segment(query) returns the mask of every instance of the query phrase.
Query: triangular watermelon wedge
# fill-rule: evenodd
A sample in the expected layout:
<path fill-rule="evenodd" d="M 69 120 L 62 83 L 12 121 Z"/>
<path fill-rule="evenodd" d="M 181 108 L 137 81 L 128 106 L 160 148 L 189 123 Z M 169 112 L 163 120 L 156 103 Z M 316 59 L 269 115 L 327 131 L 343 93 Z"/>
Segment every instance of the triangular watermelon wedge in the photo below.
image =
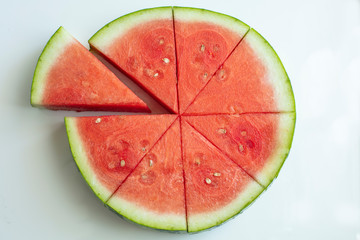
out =
<path fill-rule="evenodd" d="M 183 155 L 185 178 L 186 206 L 187 210 L 188 232 L 194 232 L 209 228 L 218 225 L 239 213 L 247 206 L 257 198 L 264 189 L 244 171 L 230 159 L 221 152 L 186 122 L 182 120 L 182 133 Z"/>
<path fill-rule="evenodd" d="M 96 50 L 119 69 L 127 75 L 170 111 L 174 113 L 178 112 L 177 97 L 177 90 L 175 46 L 172 11 L 172 7 L 161 7 L 163 8 L 146 9 L 125 15 L 117 19 L 106 25 L 95 34 L 89 41 L 91 48 Z"/>
<path fill-rule="evenodd" d="M 35 70 L 31 92 L 31 105 L 38 107 L 43 107 L 55 110 L 71 110 L 82 111 L 87 110 L 110 111 L 150 112 L 146 104 L 139 98 L 128 88 L 104 65 L 73 37 L 61 26 L 51 38 L 44 49 L 40 57 Z"/>
<path fill-rule="evenodd" d="M 179 120 L 176 120 L 163 136 L 145 156 L 140 163 L 119 188 L 107 203 L 108 206 L 121 215 L 141 225 L 153 228 L 175 231 L 186 231 L 186 220 L 184 190 L 183 169 L 181 154 L 180 129 Z"/>
<path fill-rule="evenodd" d="M 105 202 L 135 167 L 141 159 L 152 147 L 156 143 L 177 117 L 173 115 L 133 115 L 131 116 L 113 116 L 91 117 L 66 117 L 65 122 L 70 145 L 73 156 L 79 169 L 86 181 L 98 197 Z"/>
<path fill-rule="evenodd" d="M 231 115 L 188 116 L 183 118 L 206 138 L 216 146 L 240 166 L 263 186 L 267 187 L 278 174 L 290 150 L 295 126 L 295 113 L 279 113 L 275 114 L 253 114 Z"/>
<path fill-rule="evenodd" d="M 294 97 L 290 81 L 280 60 L 276 53 L 267 41 L 258 33 L 253 29 L 251 29 L 218 71 L 196 98 L 186 111 L 187 115 L 196 114 L 238 113 L 255 112 L 286 112 L 295 111 L 295 104 Z"/>
<path fill-rule="evenodd" d="M 181 7 L 174 7 L 174 23 L 176 43 L 177 58 L 178 76 L 179 112 L 183 113 L 198 93 L 206 84 L 221 65 L 233 50 L 249 29 L 249 27 L 239 20 L 229 16 L 207 10 L 201 9 Z"/>

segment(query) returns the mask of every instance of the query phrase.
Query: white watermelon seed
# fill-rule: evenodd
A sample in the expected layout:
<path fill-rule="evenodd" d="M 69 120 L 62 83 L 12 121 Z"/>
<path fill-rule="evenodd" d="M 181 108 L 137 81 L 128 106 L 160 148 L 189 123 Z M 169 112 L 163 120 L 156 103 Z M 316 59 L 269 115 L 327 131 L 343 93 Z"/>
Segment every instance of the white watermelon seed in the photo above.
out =
<path fill-rule="evenodd" d="M 211 184 L 211 179 L 207 178 L 206 177 L 205 181 L 207 184 Z"/>
<path fill-rule="evenodd" d="M 244 148 L 242 144 L 239 144 L 239 149 L 242 153 L 244 150 Z"/>
<path fill-rule="evenodd" d="M 213 175 L 217 177 L 220 176 L 221 176 L 221 174 L 217 172 L 216 171 Z"/>
<path fill-rule="evenodd" d="M 121 160 L 120 165 L 122 167 L 126 166 L 125 165 L 125 160 Z"/>
<path fill-rule="evenodd" d="M 145 152 L 147 150 L 145 149 L 147 148 L 143 147 L 142 146 L 141 151 Z"/>
<path fill-rule="evenodd" d="M 101 122 L 101 118 L 97 118 L 95 122 L 96 123 L 100 123 Z"/>
<path fill-rule="evenodd" d="M 222 134 L 226 134 L 227 130 L 226 132 L 226 129 L 218 129 L 218 133 Z"/>
<path fill-rule="evenodd" d="M 159 41 L 160 46 L 161 45 L 164 44 L 164 39 L 161 38 Z"/>
<path fill-rule="evenodd" d="M 159 74 L 156 72 L 154 75 L 154 77 L 157 77 Z"/>
<path fill-rule="evenodd" d="M 152 167 L 153 165 L 153 161 L 151 160 L 149 160 L 149 166 Z"/>
<path fill-rule="evenodd" d="M 202 44 L 200 48 L 200 51 L 203 52 L 205 51 L 205 45 Z"/>
<path fill-rule="evenodd" d="M 168 64 L 170 61 L 168 58 L 163 58 L 162 61 L 163 59 L 164 63 Z"/>
<path fill-rule="evenodd" d="M 241 135 L 244 136 L 248 135 L 247 134 L 247 132 L 245 131 L 241 131 Z"/>

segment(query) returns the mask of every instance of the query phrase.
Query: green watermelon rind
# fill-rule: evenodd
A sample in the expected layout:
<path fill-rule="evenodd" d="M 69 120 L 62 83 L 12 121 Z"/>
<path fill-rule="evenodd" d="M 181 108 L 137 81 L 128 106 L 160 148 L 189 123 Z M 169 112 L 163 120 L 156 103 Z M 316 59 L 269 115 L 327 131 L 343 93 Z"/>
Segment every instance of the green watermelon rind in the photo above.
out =
<path fill-rule="evenodd" d="M 275 90 L 274 95 L 279 97 L 276 100 L 277 105 L 277 109 L 272 110 L 275 112 L 281 111 L 282 112 L 294 112 L 296 111 L 294 94 L 290 80 L 282 62 L 280 58 L 274 49 L 266 39 L 259 33 L 254 29 L 252 27 L 243 39 L 243 41 L 247 43 L 258 57 L 262 60 L 265 65 L 268 74 L 268 78 Z"/>
<path fill-rule="evenodd" d="M 88 41 L 91 47 L 93 47 L 96 49 L 102 48 L 106 48 L 106 46 L 110 46 L 113 41 L 118 38 L 137 25 L 150 20 L 155 19 L 172 19 L 172 14 L 171 7 L 159 7 L 155 8 L 149 8 L 140 10 L 127 14 L 116 19 L 110 22 L 103 27 L 94 34 Z"/>
<path fill-rule="evenodd" d="M 44 107 L 42 104 L 43 95 L 45 84 L 46 77 L 51 68 L 56 62 L 57 59 L 66 48 L 67 45 L 75 41 L 75 40 L 61 25 L 48 41 L 39 58 L 35 70 L 31 90 L 31 97 L 30 102 L 32 106 L 37 107 Z"/>
<path fill-rule="evenodd" d="M 173 8 L 175 21 L 181 20 L 179 21 L 191 22 L 191 21 L 212 23 L 228 29 L 233 31 L 239 35 L 243 36 L 249 31 L 250 27 L 245 23 L 238 19 L 228 15 L 221 13 L 215 12 L 210 10 L 198 8 L 184 7 L 174 6 Z"/>
<path fill-rule="evenodd" d="M 117 198 L 112 198 L 105 204 L 108 208 L 124 219 L 137 224 L 144 227 L 159 230 L 173 232 L 186 232 L 187 230 L 186 220 L 182 216 L 178 216 L 174 214 L 158 214 L 154 212 L 133 203 L 122 198 L 116 197 Z"/>
<path fill-rule="evenodd" d="M 276 149 L 269 158 L 266 165 L 262 169 L 254 178 L 260 183 L 263 187 L 268 188 L 269 186 L 278 175 L 287 158 L 291 148 L 294 134 L 296 119 L 296 115 L 295 111 L 290 113 L 278 113 L 280 117 L 279 129 L 277 137 L 277 145 Z"/>
<path fill-rule="evenodd" d="M 78 129 L 76 125 L 76 117 L 65 117 L 64 119 L 70 147 L 73 157 L 80 172 L 90 188 L 101 201 L 105 203 L 110 196 L 113 192 L 110 191 L 103 187 L 99 180 L 97 179 L 94 171 L 93 171 L 86 152 L 85 148 L 82 143 L 82 140 L 79 133 L 78 134 Z"/>
<path fill-rule="evenodd" d="M 200 214 L 192 216 L 191 220 L 188 216 L 188 232 L 193 233 L 206 230 L 210 230 L 213 228 L 218 226 L 235 217 L 241 213 L 257 199 L 262 193 L 265 189 L 259 184 L 255 181 L 252 180 L 248 185 L 245 190 L 239 193 L 239 195 L 230 203 L 225 206 L 221 209 L 214 211 L 208 213 Z"/>

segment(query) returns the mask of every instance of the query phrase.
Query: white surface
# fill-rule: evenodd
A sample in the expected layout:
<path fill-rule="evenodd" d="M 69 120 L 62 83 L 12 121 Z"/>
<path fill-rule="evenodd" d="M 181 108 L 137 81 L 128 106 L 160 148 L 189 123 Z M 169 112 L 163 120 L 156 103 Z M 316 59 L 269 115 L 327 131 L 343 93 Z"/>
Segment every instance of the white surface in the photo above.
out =
<path fill-rule="evenodd" d="M 341 239 L 360 240 L 360 133 L 359 120 L 360 98 L 360 1 L 356 0 L 248 1 L 238 2 L 206 0 L 188 1 L 115 1 L 38 1 L 7 1 L 3 3 L 0 17 L 2 54 L 0 60 L 0 104 L 1 108 L 0 143 L 0 239 L 191 239 Z M 298 114 L 293 148 L 278 178 L 266 193 L 242 214 L 218 228 L 194 235 L 177 235 L 143 229 L 124 221 L 105 208 L 86 185 L 76 168 L 70 152 L 63 122 L 63 115 L 79 116 L 84 114 L 68 112 L 54 112 L 32 108 L 29 103 L 32 77 L 37 60 L 45 44 L 58 27 L 62 25 L 86 46 L 88 38 L 106 23 L 124 14 L 147 7 L 178 4 L 185 6 L 201 7 L 229 14 L 242 20 L 260 32 L 273 46 L 280 56 L 291 79 L 295 94 Z"/>

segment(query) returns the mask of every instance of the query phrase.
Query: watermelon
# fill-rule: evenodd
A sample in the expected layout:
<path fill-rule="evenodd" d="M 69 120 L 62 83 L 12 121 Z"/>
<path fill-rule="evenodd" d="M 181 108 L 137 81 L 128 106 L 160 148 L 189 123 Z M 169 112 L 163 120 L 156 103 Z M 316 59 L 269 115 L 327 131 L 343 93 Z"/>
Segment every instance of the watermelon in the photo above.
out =
<path fill-rule="evenodd" d="M 252 113 L 254 114 L 230 115 L 187 116 L 182 118 L 192 126 L 243 169 L 266 188 L 277 175 L 287 156 L 290 151 L 295 123 L 295 113 L 288 113 L 260 114 Z"/>
<path fill-rule="evenodd" d="M 70 145 L 73 156 L 80 171 L 88 184 L 97 196 L 104 202 L 108 199 L 132 171 L 142 158 L 153 146 L 176 119 L 176 115 L 134 115 L 132 116 L 112 116 L 90 117 L 65 117 L 65 123 Z"/>
<path fill-rule="evenodd" d="M 146 104 L 129 89 L 110 71 L 105 66 L 62 27 L 60 27 L 51 38 L 44 49 L 39 59 L 35 70 L 31 92 L 31 104 L 36 107 L 44 107 L 50 109 L 57 110 L 61 109 L 66 110 L 75 110 L 80 111 L 87 110 L 120 111 L 145 112 L 151 112 Z"/>
<path fill-rule="evenodd" d="M 225 62 L 199 94 L 186 111 L 186 114 L 210 114 L 227 113 L 232 114 L 236 113 L 257 112 L 291 112 L 295 111 L 295 102 L 291 84 L 284 68 L 279 58 L 276 53 L 267 41 L 258 33 L 252 28 Z M 207 104 L 210 102 L 221 102 L 221 104 Z"/>
<path fill-rule="evenodd" d="M 107 205 L 122 216 L 144 226 L 159 229 L 175 231 L 186 231 L 186 219 L 184 190 L 183 169 L 181 153 L 180 130 L 180 124 L 178 119 L 174 124 L 168 129 L 162 137 L 145 156 L 137 167 L 118 189 L 112 197 L 107 201 Z"/>
<path fill-rule="evenodd" d="M 296 115 L 294 97 L 290 81 L 279 58 L 271 46 L 261 35 L 244 23 L 232 17 L 206 10 L 180 7 L 164 7 L 141 10 L 121 17 L 103 27 L 89 41 L 90 46 L 132 79 L 173 114 L 153 115 L 75 117 L 66 117 L 65 122 L 71 150 L 77 166 L 90 187 L 106 206 L 123 217 L 140 225 L 160 230 L 195 232 L 211 228 L 224 222 L 241 212 L 263 192 L 277 176 L 290 150 L 294 131 Z M 34 76 L 32 103 L 44 106 L 51 106 L 44 101 L 48 95 L 54 103 L 56 95 L 61 99 L 74 99 L 78 97 L 84 102 L 72 104 L 70 109 L 87 107 L 101 110 L 99 101 L 107 101 L 110 107 L 110 98 L 128 104 L 131 93 L 123 94 L 119 89 L 123 85 L 104 67 L 94 68 L 96 58 L 61 28 L 50 40 L 41 57 Z M 66 85 L 66 91 L 60 87 L 70 75 L 73 79 L 70 86 Z M 94 88 L 99 102 L 85 101 L 85 96 L 94 97 Z M 62 103 L 50 107 L 55 109 L 66 104 Z M 104 72 L 104 80 L 98 81 L 100 74 Z M 85 79 L 91 81 L 91 85 L 83 84 Z M 71 60 L 79 55 L 75 65 Z M 115 111 L 124 111 L 118 107 Z M 113 82 L 119 84 L 114 88 Z"/>
<path fill-rule="evenodd" d="M 111 22 L 98 31 L 89 41 L 91 48 L 97 51 L 137 83 L 153 97 L 171 112 L 176 113 L 178 109 L 176 69 L 175 42 L 174 37 L 172 7 L 164 7 L 162 8 L 146 9 L 123 16 Z"/>
<path fill-rule="evenodd" d="M 178 7 L 174 7 L 174 24 L 176 40 L 176 47 L 178 75 L 179 108 L 179 112 L 183 113 L 194 98 L 210 79 L 215 72 L 237 45 L 249 29 L 249 26 L 237 19 L 226 15 L 202 9 Z"/>
<path fill-rule="evenodd" d="M 264 189 L 264 188 L 255 181 L 240 167 L 222 153 L 186 122 L 182 122 L 183 155 L 185 176 L 186 202 L 187 209 L 188 231 L 193 232 L 216 226 L 240 212 L 254 200 Z"/>

